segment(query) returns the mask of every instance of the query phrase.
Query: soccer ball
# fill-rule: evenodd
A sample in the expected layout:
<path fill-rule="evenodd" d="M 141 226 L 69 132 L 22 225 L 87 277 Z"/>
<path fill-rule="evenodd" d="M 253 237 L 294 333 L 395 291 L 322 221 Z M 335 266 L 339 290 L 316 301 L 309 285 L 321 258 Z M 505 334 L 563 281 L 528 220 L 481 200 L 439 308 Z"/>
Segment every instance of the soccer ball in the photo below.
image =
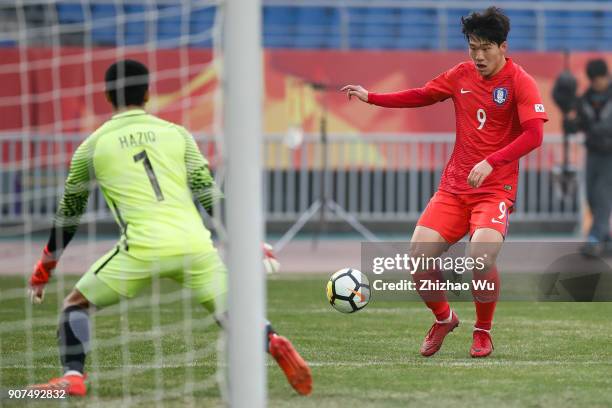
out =
<path fill-rule="evenodd" d="M 328 300 L 333 307 L 337 310 L 344 313 L 352 313 L 364 308 L 368 304 L 371 295 L 369 283 L 367 276 L 356 269 L 350 268 L 344 268 L 334 273 L 331 277 L 327 284 L 326 291 Z"/>

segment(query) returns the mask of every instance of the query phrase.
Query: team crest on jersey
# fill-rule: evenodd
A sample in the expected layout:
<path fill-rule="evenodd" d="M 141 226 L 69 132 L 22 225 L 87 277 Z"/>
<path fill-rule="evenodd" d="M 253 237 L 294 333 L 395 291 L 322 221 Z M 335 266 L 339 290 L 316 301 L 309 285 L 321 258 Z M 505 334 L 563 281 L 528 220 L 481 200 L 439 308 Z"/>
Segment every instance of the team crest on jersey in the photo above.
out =
<path fill-rule="evenodd" d="M 493 100 L 499 105 L 503 104 L 507 99 L 508 94 L 508 90 L 507 89 L 502 87 L 503 88 L 495 88 L 493 92 Z"/>

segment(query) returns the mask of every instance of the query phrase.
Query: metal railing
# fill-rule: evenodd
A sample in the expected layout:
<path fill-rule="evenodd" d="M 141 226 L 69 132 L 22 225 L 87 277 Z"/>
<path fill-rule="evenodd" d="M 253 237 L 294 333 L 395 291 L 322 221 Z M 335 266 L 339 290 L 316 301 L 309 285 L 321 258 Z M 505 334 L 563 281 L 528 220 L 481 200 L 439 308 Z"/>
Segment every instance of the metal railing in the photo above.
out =
<path fill-rule="evenodd" d="M 323 196 L 332 199 L 361 222 L 412 222 L 417 220 L 432 194 L 436 191 L 443 168 L 452 151 L 455 136 L 448 134 L 421 134 L 417 135 L 375 135 L 364 137 L 349 135 L 331 135 L 327 145 L 322 145 L 316 135 L 308 135 L 299 149 L 293 150 L 286 146 L 281 135 L 269 135 L 266 139 L 264 151 L 265 174 L 264 189 L 266 216 L 268 221 L 293 222 L 315 201 Z M 0 224 L 49 224 L 61 194 L 72 152 L 83 139 L 83 135 L 37 135 L 28 139 L 21 135 L 2 135 L 0 139 L 0 156 L 2 160 L 0 175 Z M 559 195 L 554 183 L 553 168 L 561 159 L 561 141 L 558 136 L 547 135 L 542 147 L 522 160 L 514 220 L 555 221 L 580 221 L 580 201 L 578 190 L 566 196 Z M 86 220 L 111 220 L 110 213 L 99 190 L 95 189 L 90 197 Z M 215 151 L 214 141 L 208 137 L 199 138 L 201 150 L 208 155 Z M 582 153 L 581 146 L 574 144 L 571 149 L 572 162 L 580 164 Z M 333 221 L 335 216 L 328 213 L 328 220 Z"/>

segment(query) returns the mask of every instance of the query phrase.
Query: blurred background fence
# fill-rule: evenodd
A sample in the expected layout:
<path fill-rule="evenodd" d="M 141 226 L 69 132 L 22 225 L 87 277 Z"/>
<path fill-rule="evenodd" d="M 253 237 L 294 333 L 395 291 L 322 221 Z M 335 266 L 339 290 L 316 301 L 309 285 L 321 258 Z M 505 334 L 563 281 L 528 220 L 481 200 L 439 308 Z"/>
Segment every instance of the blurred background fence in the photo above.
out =
<path fill-rule="evenodd" d="M 317 199 L 330 198 L 365 224 L 377 224 L 389 231 L 406 228 L 406 223 L 414 223 L 437 188 L 444 165 L 452 150 L 454 139 L 453 134 L 431 134 L 413 135 L 409 138 L 388 134 L 374 136 L 368 144 L 351 135 L 334 135 L 327 144 L 322 144 L 318 135 L 307 135 L 300 150 L 291 150 L 284 142 L 284 135 L 272 135 L 267 138 L 265 146 L 264 195 L 267 219 L 271 226 L 286 227 L 287 223 L 295 221 Z M 0 179 L 0 219 L 5 225 L 24 224 L 47 226 L 55 211 L 72 152 L 85 136 L 76 134 L 36 135 L 30 143 L 24 144 L 21 135 L 3 135 L 0 139 L 0 156 L 6 159 Z M 559 137 L 548 137 L 540 150 L 529 155 L 520 170 L 519 189 L 513 221 L 548 223 L 559 225 L 577 223 L 580 217 L 579 190 L 562 197 L 555 185 L 553 175 L 555 164 L 560 161 L 562 144 Z M 90 198 L 86 221 L 113 222 L 113 218 L 98 190 Z M 214 158 L 215 142 L 211 137 L 199 135 L 201 150 Z M 572 151 L 573 162 L 580 161 L 580 151 L 575 145 Z M 341 221 L 335 214 L 329 213 L 326 218 L 332 223 Z"/>

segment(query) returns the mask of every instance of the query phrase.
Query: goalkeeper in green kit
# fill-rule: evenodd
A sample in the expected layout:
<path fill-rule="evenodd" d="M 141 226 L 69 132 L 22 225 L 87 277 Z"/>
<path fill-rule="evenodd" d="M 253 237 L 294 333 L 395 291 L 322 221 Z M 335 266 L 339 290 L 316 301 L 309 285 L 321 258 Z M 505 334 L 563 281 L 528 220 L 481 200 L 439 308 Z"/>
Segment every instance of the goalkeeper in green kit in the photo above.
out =
<path fill-rule="evenodd" d="M 121 238 L 115 247 L 92 265 L 65 299 L 59 322 L 58 334 L 60 358 L 64 371 L 64 376 L 30 387 L 37 389 L 60 389 L 71 395 L 86 395 L 84 365 L 89 346 L 89 313 L 117 303 L 123 298 L 134 298 L 156 278 L 170 278 L 190 289 L 198 302 L 211 312 L 222 326 L 226 319 L 225 304 L 227 271 L 192 200 L 192 194 L 209 213 L 214 201 L 222 196 L 210 173 L 207 162 L 200 152 L 191 134 L 182 127 L 158 118 L 145 112 L 144 107 L 148 99 L 148 70 L 142 63 L 132 60 L 124 60 L 112 64 L 105 73 L 106 98 L 113 106 L 115 114 L 81 144 L 73 155 L 64 193 L 59 205 L 49 239 L 29 281 L 31 298 L 34 303 L 42 303 L 45 287 L 63 251 L 75 234 L 87 204 L 90 187 L 95 179 L 121 230 Z M 268 351 L 275 359 L 296 391 L 304 395 L 311 393 L 312 383 L 310 369 L 287 339 L 276 334 L 268 322 L 266 328 Z"/>

